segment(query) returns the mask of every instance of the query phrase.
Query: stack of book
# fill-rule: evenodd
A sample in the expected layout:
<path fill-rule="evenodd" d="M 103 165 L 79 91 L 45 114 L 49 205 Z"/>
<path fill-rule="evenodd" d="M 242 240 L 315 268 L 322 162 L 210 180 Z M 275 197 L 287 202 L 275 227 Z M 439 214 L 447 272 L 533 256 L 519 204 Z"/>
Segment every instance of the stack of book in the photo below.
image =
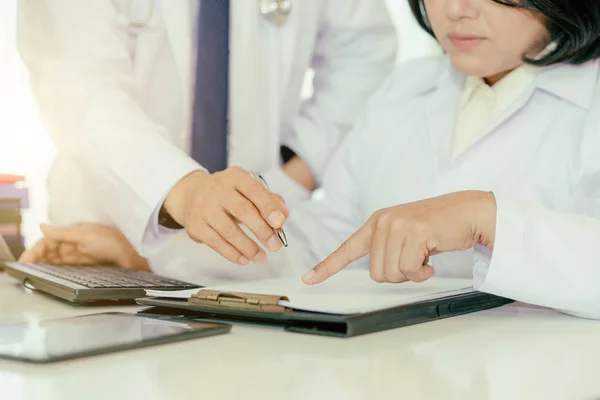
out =
<path fill-rule="evenodd" d="M 0 174 L 0 233 L 4 238 L 14 256 L 18 258 L 24 250 L 24 240 L 21 232 L 22 210 L 27 209 L 29 204 L 28 197 L 28 193 L 23 176 L 13 175 L 6 175 Z"/>

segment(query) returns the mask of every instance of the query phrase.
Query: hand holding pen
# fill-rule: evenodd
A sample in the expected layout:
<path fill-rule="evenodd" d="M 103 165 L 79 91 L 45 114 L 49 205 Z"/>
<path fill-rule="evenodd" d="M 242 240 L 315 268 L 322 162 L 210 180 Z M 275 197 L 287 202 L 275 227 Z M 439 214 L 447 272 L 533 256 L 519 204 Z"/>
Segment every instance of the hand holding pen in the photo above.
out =
<path fill-rule="evenodd" d="M 277 236 L 283 246 L 286 247 L 288 246 L 287 238 L 282 228 L 278 228 L 280 229 L 274 229 L 274 232 Z M 263 177 L 259 174 L 257 174 L 251 171 L 250 173 L 252 177 L 253 177 L 259 181 L 260 181 L 263 186 L 266 190 L 270 192 L 270 189 L 267 183 Z"/>
<path fill-rule="evenodd" d="M 179 182 L 167 197 L 163 205 L 162 215 L 167 217 L 161 219 L 159 214 L 159 223 L 169 228 L 183 227 L 192 240 L 207 245 L 230 261 L 242 265 L 253 263 L 265 263 L 268 254 L 257 244 L 260 242 L 268 251 L 276 252 L 288 244 L 282 228 L 289 213 L 280 195 L 270 191 L 265 181 L 261 176 L 238 167 L 230 167 L 225 170 L 211 174 L 203 171 L 194 172 Z M 255 236 L 258 242 L 241 229 L 240 224 L 245 226 Z M 167 218 L 173 219 L 172 224 Z"/>

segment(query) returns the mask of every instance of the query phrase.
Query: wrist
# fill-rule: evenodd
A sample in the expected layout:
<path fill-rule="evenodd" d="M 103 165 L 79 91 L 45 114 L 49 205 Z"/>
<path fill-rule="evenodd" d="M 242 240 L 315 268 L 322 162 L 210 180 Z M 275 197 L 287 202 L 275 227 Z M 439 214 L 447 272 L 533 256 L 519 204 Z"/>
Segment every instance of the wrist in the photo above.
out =
<path fill-rule="evenodd" d="M 311 170 L 301 158 L 295 156 L 286 163 L 282 168 L 284 172 L 291 178 L 311 192 L 316 189 L 316 182 L 313 175 Z"/>
<path fill-rule="evenodd" d="M 161 211 L 164 217 L 169 216 L 177 225 L 184 226 L 185 212 L 188 200 L 196 189 L 206 181 L 211 175 L 204 171 L 195 171 L 185 177 L 178 182 L 168 194 L 162 206 Z"/>

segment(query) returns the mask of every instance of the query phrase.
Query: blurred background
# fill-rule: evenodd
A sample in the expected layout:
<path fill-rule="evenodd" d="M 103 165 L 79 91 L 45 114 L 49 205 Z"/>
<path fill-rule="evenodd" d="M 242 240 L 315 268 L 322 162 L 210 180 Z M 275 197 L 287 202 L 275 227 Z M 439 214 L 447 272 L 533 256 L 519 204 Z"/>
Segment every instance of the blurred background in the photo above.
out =
<path fill-rule="evenodd" d="M 28 198 L 27 207 L 21 210 L 22 220 L 21 228 L 26 246 L 36 241 L 40 236 L 38 225 L 46 220 L 46 203 L 45 172 L 53 159 L 53 146 L 45 133 L 33 98 L 29 89 L 27 73 L 16 50 L 15 41 L 17 0 L 0 0 L 0 175 L 9 174 L 25 176 Z M 398 63 L 439 52 L 438 48 L 434 41 L 421 31 L 414 21 L 405 0 L 387 0 L 389 9 L 398 31 L 400 44 Z M 310 95 L 310 82 L 308 78 L 304 95 Z"/>

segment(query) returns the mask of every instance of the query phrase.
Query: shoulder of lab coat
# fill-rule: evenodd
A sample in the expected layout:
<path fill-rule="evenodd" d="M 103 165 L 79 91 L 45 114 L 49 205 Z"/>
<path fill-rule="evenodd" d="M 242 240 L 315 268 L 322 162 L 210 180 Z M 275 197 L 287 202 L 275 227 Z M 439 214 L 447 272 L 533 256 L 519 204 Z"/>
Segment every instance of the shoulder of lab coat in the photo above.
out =
<path fill-rule="evenodd" d="M 455 73 L 451 66 L 449 59 L 443 55 L 436 55 L 406 62 L 396 67 L 390 76 L 383 83 L 378 94 L 371 99 L 371 104 L 375 107 L 381 105 L 387 105 L 390 107 L 396 107 L 398 102 L 416 98 L 428 94 L 450 75 Z"/>
<path fill-rule="evenodd" d="M 351 128 L 357 115 L 365 105 L 370 95 L 394 68 L 398 44 L 396 31 L 383 0 L 328 0 L 322 3 L 319 33 L 312 56 L 312 67 L 314 71 L 313 94 L 311 98 L 302 103 L 300 113 L 283 128 L 284 143 L 296 152 L 307 164 L 313 173 L 318 183 L 322 181 L 324 173 L 333 153 L 345 135 Z"/>

